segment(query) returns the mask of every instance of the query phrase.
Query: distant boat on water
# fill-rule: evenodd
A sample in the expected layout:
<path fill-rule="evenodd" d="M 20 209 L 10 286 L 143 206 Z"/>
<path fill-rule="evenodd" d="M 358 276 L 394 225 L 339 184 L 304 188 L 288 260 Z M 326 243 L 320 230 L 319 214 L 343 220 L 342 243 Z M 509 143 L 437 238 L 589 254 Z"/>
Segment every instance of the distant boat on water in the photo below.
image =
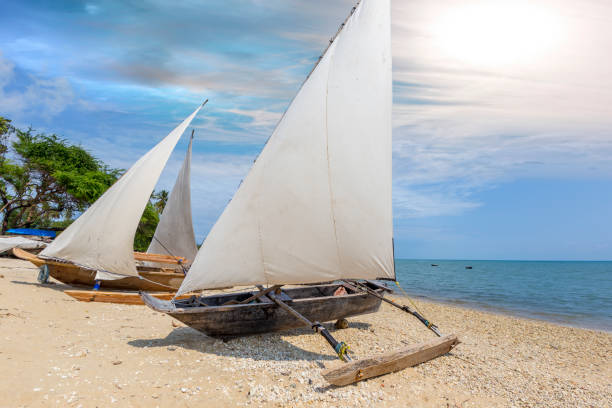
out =
<path fill-rule="evenodd" d="M 471 266 L 465 266 L 465 269 L 473 269 L 473 267 Z"/>
<path fill-rule="evenodd" d="M 432 267 L 437 267 L 440 265 L 436 264 L 431 264 Z"/>

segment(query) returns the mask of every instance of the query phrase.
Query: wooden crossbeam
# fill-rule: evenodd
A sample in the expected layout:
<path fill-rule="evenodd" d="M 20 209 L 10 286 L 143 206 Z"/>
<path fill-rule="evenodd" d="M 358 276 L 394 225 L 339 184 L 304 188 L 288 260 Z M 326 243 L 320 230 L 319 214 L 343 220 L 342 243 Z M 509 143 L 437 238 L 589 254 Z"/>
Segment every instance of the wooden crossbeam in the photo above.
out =
<path fill-rule="evenodd" d="M 179 264 L 185 263 L 188 261 L 184 258 L 161 254 L 151 254 L 139 252 L 134 252 L 134 259 L 140 261 L 147 261 L 160 263 Z"/>
<path fill-rule="evenodd" d="M 123 304 L 136 305 L 145 305 L 138 292 L 105 291 L 89 290 L 65 290 L 64 293 L 80 301 L 87 302 L 97 302 Z M 169 300 L 173 298 L 175 294 L 174 292 L 160 292 L 156 293 L 151 293 L 152 296 L 162 300 Z M 184 299 L 190 297 L 192 294 L 184 294 L 176 298 L 179 299 Z"/>
<path fill-rule="evenodd" d="M 230 305 L 245 304 L 249 303 L 261 297 L 266 295 L 272 291 L 273 291 L 281 287 L 283 285 L 276 285 L 270 287 L 266 289 L 260 289 L 260 291 L 254 295 L 242 301 L 232 300 L 225 302 L 222 306 Z"/>

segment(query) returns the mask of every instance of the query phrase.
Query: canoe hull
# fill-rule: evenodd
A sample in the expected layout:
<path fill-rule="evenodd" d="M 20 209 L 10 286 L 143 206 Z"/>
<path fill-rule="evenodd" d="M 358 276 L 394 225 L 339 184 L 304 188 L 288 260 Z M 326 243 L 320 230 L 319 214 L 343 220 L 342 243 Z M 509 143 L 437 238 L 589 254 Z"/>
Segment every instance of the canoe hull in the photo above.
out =
<path fill-rule="evenodd" d="M 101 288 L 140 291 L 176 291 L 180 286 L 184 278 L 184 274 L 158 268 L 146 267 L 138 267 L 139 274 L 143 279 L 136 277 L 130 277 L 114 280 L 107 280 L 101 281 Z M 54 261 L 40 258 L 35 255 L 25 251 L 15 248 L 13 251 L 14 255 L 22 259 L 27 260 L 39 267 L 47 266 L 50 276 L 63 283 L 70 285 L 77 285 L 93 287 L 95 283 L 96 272 L 73 264 Z"/>
<path fill-rule="evenodd" d="M 143 279 L 135 277 L 130 277 L 114 280 L 105 280 L 101 281 L 101 288 L 128 290 L 139 291 L 137 290 L 154 291 L 174 291 L 178 289 L 184 278 L 183 274 L 160 272 L 145 271 L 139 270 L 139 274 Z M 70 264 L 58 264 L 50 262 L 46 264 L 49 270 L 49 275 L 63 283 L 71 285 L 81 285 L 93 287 L 95 283 L 95 279 L 96 272 Z"/>
<path fill-rule="evenodd" d="M 172 302 L 156 299 L 147 294 L 141 294 L 145 303 L 154 310 L 166 313 L 187 325 L 210 336 L 228 338 L 304 327 L 303 323 L 279 307 L 266 297 L 256 303 L 220 306 L 225 302 L 236 299 L 241 301 L 257 292 L 243 292 L 243 293 L 204 297 Z M 312 321 L 326 322 L 358 315 L 376 312 L 380 307 L 381 299 L 362 293 L 352 293 L 346 288 L 348 294 L 334 297 L 333 293 L 341 284 L 330 285 L 316 285 L 283 290 L 283 295 L 287 295 L 292 300 L 285 299 L 285 303 Z M 212 305 L 201 307 L 180 307 L 189 303 L 193 303 L 193 299 L 198 299 L 203 303 L 209 303 Z"/>

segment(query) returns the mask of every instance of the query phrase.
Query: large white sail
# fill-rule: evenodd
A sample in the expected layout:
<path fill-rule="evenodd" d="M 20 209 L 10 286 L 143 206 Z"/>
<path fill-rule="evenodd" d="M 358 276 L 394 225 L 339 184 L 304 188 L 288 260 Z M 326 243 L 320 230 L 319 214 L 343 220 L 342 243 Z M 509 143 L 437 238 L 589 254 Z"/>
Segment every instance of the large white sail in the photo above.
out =
<path fill-rule="evenodd" d="M 167 136 L 142 157 L 85 212 L 53 241 L 40 255 L 44 257 L 66 260 L 91 269 L 126 276 L 138 276 L 134 259 L 133 244 L 136 230 L 141 216 L 163 169 L 170 155 L 184 131 L 201 108 L 200 106 Z"/>
<path fill-rule="evenodd" d="M 182 256 L 193 262 L 197 252 L 197 249 L 192 219 L 190 185 L 190 172 L 193 136 L 190 140 L 185 158 L 158 224 L 152 240 L 147 250 L 148 253 L 163 254 L 174 256 Z"/>
<path fill-rule="evenodd" d="M 345 278 L 394 278 L 392 235 L 391 174 L 391 110 L 392 104 L 390 32 L 390 5 L 388 0 L 364 0 L 356 9 L 298 93 L 278 125 L 256 162 L 204 242 L 178 293 L 231 285 L 310 283 Z"/>

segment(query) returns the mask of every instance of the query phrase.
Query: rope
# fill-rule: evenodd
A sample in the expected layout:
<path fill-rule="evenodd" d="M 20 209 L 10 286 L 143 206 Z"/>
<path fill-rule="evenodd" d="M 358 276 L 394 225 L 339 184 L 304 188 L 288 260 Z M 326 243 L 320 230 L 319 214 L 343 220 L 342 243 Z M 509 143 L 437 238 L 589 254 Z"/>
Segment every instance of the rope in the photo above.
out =
<path fill-rule="evenodd" d="M 174 257 L 176 258 L 181 258 L 179 257 L 174 255 L 159 239 L 155 237 L 155 235 L 152 237 L 158 242 L 169 255 Z M 178 262 L 178 264 L 181 268 L 184 275 L 186 275 L 188 271 L 183 265 L 181 260 L 179 259 Z"/>
<path fill-rule="evenodd" d="M 177 258 L 182 258 L 173 254 L 154 234 L 153 239 L 158 242 L 169 255 L 174 257 Z M 181 268 L 184 275 L 186 275 L 188 271 L 183 265 L 181 260 L 178 260 L 178 264 Z M 140 233 L 144 234 L 144 233 L 141 228 L 138 224 L 137 229 Z"/>
<path fill-rule="evenodd" d="M 402 292 L 409 302 L 415 309 L 418 312 L 425 317 L 424 314 L 417 306 L 412 300 L 402 287 L 400 285 L 398 281 L 394 281 L 397 286 Z"/>

